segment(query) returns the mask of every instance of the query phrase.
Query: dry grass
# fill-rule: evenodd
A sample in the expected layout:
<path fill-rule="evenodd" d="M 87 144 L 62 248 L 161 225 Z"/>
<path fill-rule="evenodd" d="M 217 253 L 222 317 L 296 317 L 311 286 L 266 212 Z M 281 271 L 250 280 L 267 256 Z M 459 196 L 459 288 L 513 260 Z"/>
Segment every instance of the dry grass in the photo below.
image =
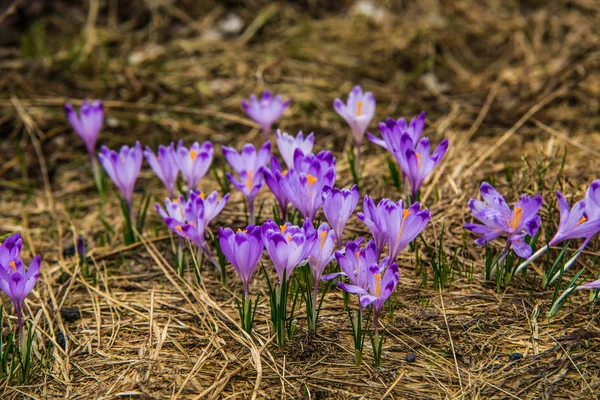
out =
<path fill-rule="evenodd" d="M 499 294 L 483 277 L 483 249 L 470 245 L 473 237 L 463 235 L 462 224 L 469 218 L 466 205 L 483 179 L 492 179 L 509 200 L 525 190 L 543 191 L 545 226 L 555 223 L 550 184 L 557 178 L 561 189 L 578 199 L 599 170 L 600 8 L 595 1 L 449 1 L 427 0 L 412 4 L 387 4 L 389 12 L 377 22 L 319 0 L 270 5 L 264 0 L 232 5 L 245 22 L 242 32 L 211 42 L 209 33 L 229 10 L 209 1 L 92 1 L 82 9 L 64 1 L 31 3 L 20 13 L 0 17 L 0 149 L 3 156 L 0 166 L 0 232 L 22 231 L 27 255 L 41 252 L 44 262 L 40 281 L 27 302 L 27 315 L 35 323 L 39 362 L 29 385 L 1 384 L 2 399 L 63 397 L 74 399 L 126 397 L 194 399 L 213 398 L 515 398 L 595 398 L 600 390 L 598 307 L 579 291 L 554 319 L 545 319 L 553 291 L 540 289 L 540 264 Z M 100 141 L 111 147 L 139 140 L 152 146 L 181 138 L 239 146 L 244 141 L 259 143 L 263 135 L 240 111 L 239 100 L 265 86 L 292 97 L 292 106 L 280 122 L 284 131 L 315 131 L 317 149 L 333 149 L 338 157 L 338 186 L 349 186 L 351 179 L 342 149 L 350 148 L 349 130 L 332 109 L 333 98 L 346 94 L 356 82 L 375 93 L 378 103 L 376 120 L 427 112 L 426 134 L 436 143 L 449 137 L 451 150 L 424 189 L 424 200 L 435 215 L 424 236 L 431 246 L 445 225 L 447 252 L 457 249 L 465 270 L 474 264 L 474 280 L 458 277 L 443 291 L 422 288 L 412 253 L 401 258 L 402 277 L 392 313 L 382 320 L 387 330 L 382 369 L 372 368 L 368 343 L 363 366 L 354 367 L 351 332 L 339 290 L 328 294 L 317 335 L 308 337 L 300 314 L 299 329 L 287 347 L 278 350 L 269 337 L 267 296 L 262 276 L 253 281 L 253 291 L 262 291 L 254 339 L 240 333 L 234 299 L 241 291 L 234 278 L 227 289 L 206 272 L 199 286 L 190 270 L 183 280 L 173 271 L 169 237 L 153 213 L 142 243 L 124 248 L 120 234 L 103 243 L 103 227 L 83 145 L 68 126 L 61 107 L 66 99 L 103 98 L 108 118 Z M 366 144 L 364 193 L 395 198 L 402 196 L 386 181 L 385 153 L 374 145 Z M 86 238 L 96 281 L 83 281 L 76 260 L 66 252 L 79 233 Z M 550 157 L 565 146 L 569 152 L 562 176 L 556 178 L 557 164 L 539 182 L 534 174 L 540 154 Z M 241 226 L 244 219 L 239 193 L 235 193 L 213 229 L 221 225 Z M 597 239 L 578 263 L 587 280 L 597 277 Z M 165 194 L 147 167 L 138 182 L 138 188 L 155 193 L 157 200 Z M 104 216 L 117 230 L 122 225 L 117 199 L 112 194 Z M 74 322 L 64 321 L 59 310 L 79 306 L 82 318 Z M 351 234 L 366 233 L 355 218 L 348 227 Z M 202 184 L 206 190 L 218 188 L 209 177 Z M 59 332 L 64 333 L 65 350 L 56 345 Z M 271 205 L 273 200 L 265 190 L 259 200 Z M 522 353 L 519 361 L 509 361 L 510 354 Z M 408 353 L 416 353 L 416 362 L 406 362 Z M 507 181 L 506 168 L 513 167 L 512 180 Z M 46 4 L 43 13 L 35 14 L 37 5 Z"/>

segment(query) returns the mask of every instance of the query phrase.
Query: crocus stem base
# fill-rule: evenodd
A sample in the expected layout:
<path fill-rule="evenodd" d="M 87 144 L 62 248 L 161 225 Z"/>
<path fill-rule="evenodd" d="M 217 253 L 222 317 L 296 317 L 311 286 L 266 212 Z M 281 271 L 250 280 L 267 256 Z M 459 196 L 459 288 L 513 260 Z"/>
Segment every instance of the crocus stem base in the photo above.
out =
<path fill-rule="evenodd" d="M 105 202 L 105 197 L 103 185 L 102 180 L 102 173 L 97 160 L 94 154 L 90 154 L 90 160 L 92 171 L 94 182 L 99 195 L 101 209 Z"/>
<path fill-rule="evenodd" d="M 355 365 L 360 366 L 360 365 L 362 362 L 362 349 L 355 349 L 354 351 L 355 361 Z"/>

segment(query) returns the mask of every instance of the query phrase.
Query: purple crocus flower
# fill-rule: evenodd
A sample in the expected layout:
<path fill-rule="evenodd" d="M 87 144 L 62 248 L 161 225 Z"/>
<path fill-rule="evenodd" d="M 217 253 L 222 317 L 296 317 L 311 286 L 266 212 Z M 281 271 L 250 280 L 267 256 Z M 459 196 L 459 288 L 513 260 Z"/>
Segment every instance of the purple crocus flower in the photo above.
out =
<path fill-rule="evenodd" d="M 20 259 L 20 255 L 22 248 L 22 241 L 20 233 L 14 233 L 16 234 L 7 237 L 0 245 L 0 266 L 4 266 L 6 268 L 10 267 L 15 268 L 16 264 Z"/>
<path fill-rule="evenodd" d="M 205 197 L 204 193 L 203 193 L 196 189 L 196 194 L 203 200 L 204 210 L 204 215 L 205 229 L 211 221 L 221 212 L 227 203 L 230 196 L 228 192 L 220 201 L 218 198 L 218 192 L 214 191 Z"/>
<path fill-rule="evenodd" d="M 379 264 L 379 256 L 375 242 L 371 239 L 363 249 L 359 247 L 361 240 L 347 242 L 343 252 L 339 251 L 335 251 L 335 257 L 341 269 L 341 272 L 334 273 L 323 276 L 322 280 L 330 280 L 341 275 L 347 276 L 351 284 L 367 290 L 369 286 L 368 271 L 369 266 Z M 388 258 L 386 257 L 381 265 L 386 266 Z"/>
<path fill-rule="evenodd" d="M 344 103 L 341 99 L 336 98 L 333 105 L 336 112 L 343 117 L 350 126 L 352 131 L 357 149 L 361 146 L 364 135 L 369 124 L 374 115 L 375 109 L 375 100 L 374 95 L 370 92 L 363 93 L 362 87 L 356 85 L 351 91 L 348 96 L 347 103 Z"/>
<path fill-rule="evenodd" d="M 14 305 L 18 320 L 17 326 L 20 339 L 24 341 L 23 330 L 22 311 L 24 300 L 31 291 L 38 280 L 41 261 L 41 257 L 37 254 L 26 271 L 23 262 L 18 258 L 14 260 L 8 265 L 4 265 L 0 266 L 0 289 L 10 298 Z"/>
<path fill-rule="evenodd" d="M 181 172 L 186 181 L 189 190 L 195 190 L 199 182 L 206 174 L 210 168 L 213 158 L 213 146 L 211 142 L 207 141 L 201 144 L 194 142 L 189 149 L 183 145 L 183 141 L 180 139 L 176 149 L 170 148 L 169 150 L 177 167 Z"/>
<path fill-rule="evenodd" d="M 314 229 L 310 230 L 308 226 L 299 227 L 287 222 L 283 225 L 279 226 L 273 221 L 269 220 L 262 225 L 261 231 L 264 244 L 278 275 L 279 282 L 283 282 L 284 276 L 284 270 L 286 279 L 288 281 L 295 268 L 303 261 L 307 258 L 316 240 L 316 232 Z"/>
<path fill-rule="evenodd" d="M 549 243 L 550 247 L 566 240 L 583 238 L 585 240 L 581 247 L 582 250 L 596 233 L 600 232 L 600 218 L 589 219 L 585 209 L 592 210 L 595 208 L 587 206 L 587 202 L 583 200 L 576 202 L 570 210 L 567 201 L 560 191 L 556 191 L 557 201 L 560 214 L 560 219 L 558 231 Z M 600 181 L 595 181 L 599 183 Z"/>
<path fill-rule="evenodd" d="M 148 163 L 156 175 L 163 183 L 167 189 L 170 197 L 174 197 L 176 180 L 177 181 L 179 170 L 174 157 L 175 152 L 173 143 L 168 147 L 159 144 L 157 155 L 147 145 L 144 151 L 144 155 Z"/>
<path fill-rule="evenodd" d="M 403 118 L 396 120 L 388 118 L 385 123 L 381 122 L 379 126 L 382 138 L 381 140 L 367 131 L 367 137 L 371 142 L 380 146 L 393 153 L 395 151 L 401 149 L 401 137 L 406 134 L 412 143 L 418 143 L 421 137 L 425 122 L 425 113 L 424 111 L 417 117 L 411 119 L 410 124 Z"/>
<path fill-rule="evenodd" d="M 318 292 L 318 281 L 320 281 L 324 270 L 330 262 L 334 259 L 335 233 L 328 224 L 324 222 L 315 230 L 310 220 L 307 220 L 304 226 L 306 227 L 308 235 L 317 237 L 314 244 L 310 250 L 308 256 L 308 261 L 311 269 L 315 284 L 314 292 Z"/>
<path fill-rule="evenodd" d="M 99 158 L 102 165 L 110 178 L 120 191 L 127 204 L 131 213 L 131 205 L 134 186 L 140 171 L 142 163 L 142 147 L 138 141 L 134 147 L 122 146 L 118 154 L 115 150 L 109 150 L 106 146 L 102 146 Z"/>
<path fill-rule="evenodd" d="M 281 177 L 281 186 L 287 197 L 306 219 L 312 220 L 323 203 L 323 199 L 320 194 L 326 186 L 333 187 L 336 178 L 335 159 L 330 151 L 323 151 L 316 155 L 311 154 L 307 155 L 303 155 L 301 151 L 297 149 L 295 153 L 294 166 L 287 174 L 280 173 L 277 175 Z"/>
<path fill-rule="evenodd" d="M 421 209 L 420 204 L 416 202 L 406 209 L 403 201 L 401 200 L 396 203 L 390 201 L 385 203 L 383 213 L 386 224 L 388 249 L 389 253 L 389 263 L 394 262 L 399 253 L 420 234 L 431 218 L 431 212 L 427 209 Z"/>
<path fill-rule="evenodd" d="M 317 237 L 308 254 L 308 261 L 313 277 L 313 290 L 310 304 L 312 309 L 309 315 L 313 318 L 309 322 L 309 329 L 316 329 L 317 319 L 317 301 L 319 289 L 319 284 L 325 269 L 334 258 L 333 252 L 335 245 L 335 233 L 326 222 L 322 223 L 316 231 L 315 230 L 310 220 L 306 220 L 305 226 L 309 235 Z"/>
<path fill-rule="evenodd" d="M 585 200 L 581 200 L 577 202 L 570 209 L 567 201 L 560 191 L 556 192 L 558 207 L 559 207 L 560 219 L 558 230 L 555 235 L 548 244 L 542 247 L 517 267 L 515 274 L 545 253 L 549 246 L 558 244 L 566 240 L 575 239 L 585 239 L 576 254 L 569 260 L 565 264 L 562 270 L 563 272 L 573 264 L 592 238 L 600 231 L 600 180 L 596 180 L 591 184 L 586 193 Z M 558 273 L 550 279 L 551 284 L 560 274 Z"/>
<path fill-rule="evenodd" d="M 542 197 L 538 194 L 532 198 L 526 195 L 522 195 L 519 201 L 515 202 L 513 211 L 511 210 L 502 196 L 488 183 L 484 182 L 481 186 L 480 191 L 485 202 L 474 199 L 469 200 L 469 206 L 475 218 L 483 224 L 465 223 L 465 228 L 481 236 L 474 242 L 479 245 L 483 245 L 497 238 L 504 233 L 507 233 L 507 244 L 504 252 L 505 256 L 511 245 L 518 257 L 527 258 L 532 254 L 532 249 L 523 239 L 528 235 L 534 237 L 540 226 L 541 219 L 537 214 L 542 204 Z"/>
<path fill-rule="evenodd" d="M 284 191 L 281 186 L 282 176 L 283 173 L 281 165 L 274 155 L 272 156 L 270 165 L 271 169 L 265 168 L 262 169 L 264 179 L 267 185 L 276 198 L 280 208 L 281 214 L 281 219 L 285 222 L 287 213 L 287 208 L 289 201 Z"/>
<path fill-rule="evenodd" d="M 185 206 L 186 202 L 185 198 L 182 194 L 181 196 L 172 200 L 169 198 L 165 199 L 165 210 L 157 203 L 155 203 L 155 208 L 159 214 L 171 229 L 175 232 L 175 226 L 179 224 L 183 224 L 184 222 L 183 210 Z M 171 226 L 167 220 L 177 222 Z"/>
<path fill-rule="evenodd" d="M 65 103 L 65 109 L 67 117 L 74 129 L 84 142 L 91 160 L 95 160 L 95 146 L 100 131 L 102 127 L 104 111 L 102 102 L 98 100 L 90 104 L 85 99 L 82 103 L 79 114 L 79 116 L 70 103 Z"/>
<path fill-rule="evenodd" d="M 335 232 L 337 243 L 337 248 L 341 248 L 342 246 L 343 231 L 347 222 L 353 213 L 358 202 L 359 196 L 358 186 L 354 185 L 350 190 L 325 187 L 322 193 L 323 203 L 323 209 L 325 216 Z"/>
<path fill-rule="evenodd" d="M 588 220 L 595 220 L 600 219 L 600 180 L 595 180 L 590 186 L 587 190 L 585 198 L 586 210 L 585 212 Z"/>
<path fill-rule="evenodd" d="M 406 170 L 402 171 L 410 183 L 412 191 L 412 196 L 415 200 L 422 184 L 436 166 L 440 163 L 446 152 L 448 147 L 448 140 L 446 139 L 441 142 L 433 153 L 430 152 L 430 142 L 428 138 L 422 138 L 418 143 L 414 149 L 409 147 L 402 153 L 402 150 L 394 152 L 397 162 L 401 165 L 402 162 L 406 163 Z M 405 161 L 402 161 L 402 155 L 405 157 Z"/>
<path fill-rule="evenodd" d="M 288 106 L 290 101 L 289 99 L 283 100 L 280 95 L 273 97 L 270 91 L 266 90 L 262 93 L 259 101 L 254 94 L 250 95 L 249 101 L 243 100 L 241 103 L 242 107 L 247 114 L 251 118 L 260 125 L 266 137 L 268 138 L 272 125 L 281 115 Z"/>
<path fill-rule="evenodd" d="M 373 200 L 370 196 L 366 195 L 363 201 L 363 212 L 357 212 L 357 218 L 363 222 L 371 232 L 377 252 L 377 258 L 379 259 L 382 251 L 387 241 L 387 229 L 384 211 L 385 205 L 391 200 L 383 198 L 376 207 Z"/>
<path fill-rule="evenodd" d="M 219 241 L 221 249 L 228 261 L 233 265 L 241 280 L 245 296 L 247 297 L 249 293 L 249 285 L 254 271 L 261 258 L 264 246 L 261 234 L 261 226 L 248 225 L 243 231 L 239 229 L 235 233 L 229 228 L 219 228 Z"/>
<path fill-rule="evenodd" d="M 186 238 L 197 245 L 201 248 L 205 247 L 204 234 L 207 224 L 205 217 L 205 205 L 201 195 L 195 191 L 191 191 L 188 200 L 182 194 L 179 199 L 170 200 L 168 197 L 165 201 L 166 213 L 159 204 L 155 204 L 156 209 L 165 222 L 169 229 L 181 237 Z"/>
<path fill-rule="evenodd" d="M 239 176 L 239 179 L 228 173 L 227 176 L 231 183 L 244 194 L 248 202 L 249 219 L 251 224 L 254 222 L 254 199 L 264 184 L 263 174 L 264 168 L 269 160 L 270 156 L 270 142 L 267 141 L 257 152 L 255 148 L 252 144 L 245 144 L 239 154 L 235 149 L 226 146 L 222 146 L 223 155 L 228 163 Z"/>
<path fill-rule="evenodd" d="M 395 262 L 386 268 L 382 261 L 381 265 L 375 264 L 369 266 L 367 274 L 368 284 L 368 289 L 353 285 L 343 283 L 339 283 L 340 288 L 349 293 L 359 294 L 360 298 L 360 306 L 365 307 L 372 303 L 374 314 L 374 326 L 376 335 L 379 328 L 379 316 L 385 302 L 393 292 L 398 284 L 399 276 L 398 266 Z"/>
<path fill-rule="evenodd" d="M 300 149 L 303 155 L 310 154 L 312 151 L 314 143 L 314 134 L 310 133 L 305 139 L 302 130 L 294 137 L 285 132 L 282 134 L 280 130 L 277 130 L 276 137 L 277 145 L 281 156 L 289 169 L 294 168 L 294 157 L 296 149 Z"/>
<path fill-rule="evenodd" d="M 219 201 L 218 194 L 215 190 L 206 197 L 201 191 L 197 190 L 191 192 L 187 201 L 183 195 L 172 200 L 169 198 L 165 198 L 165 210 L 157 202 L 155 206 L 159 214 L 165 221 L 168 227 L 174 232 L 183 237 L 188 238 L 200 246 L 204 243 L 203 234 L 210 223 L 222 210 L 230 197 L 228 193 Z"/>

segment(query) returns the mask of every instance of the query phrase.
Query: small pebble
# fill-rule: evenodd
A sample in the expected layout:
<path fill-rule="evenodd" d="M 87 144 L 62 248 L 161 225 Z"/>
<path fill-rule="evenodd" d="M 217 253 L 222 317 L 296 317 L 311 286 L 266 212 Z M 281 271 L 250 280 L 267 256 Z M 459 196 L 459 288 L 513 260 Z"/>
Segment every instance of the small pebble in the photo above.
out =
<path fill-rule="evenodd" d="M 510 362 L 519 360 L 523 358 L 523 355 L 520 353 L 517 352 L 515 353 L 510 354 L 509 359 Z"/>
<path fill-rule="evenodd" d="M 66 258 L 74 256 L 76 254 L 75 245 L 71 245 L 69 246 L 64 248 L 63 251 L 63 257 Z"/>
<path fill-rule="evenodd" d="M 63 350 L 66 348 L 66 344 L 64 335 L 62 331 L 58 330 L 57 329 L 56 336 L 56 342 Z"/>
<path fill-rule="evenodd" d="M 411 363 L 416 361 L 416 354 L 414 353 L 409 353 L 406 358 L 406 361 Z"/>
<path fill-rule="evenodd" d="M 81 317 L 81 313 L 78 307 L 68 307 L 66 308 L 62 308 L 60 312 L 61 312 L 62 319 L 67 322 L 73 322 L 79 320 Z"/>

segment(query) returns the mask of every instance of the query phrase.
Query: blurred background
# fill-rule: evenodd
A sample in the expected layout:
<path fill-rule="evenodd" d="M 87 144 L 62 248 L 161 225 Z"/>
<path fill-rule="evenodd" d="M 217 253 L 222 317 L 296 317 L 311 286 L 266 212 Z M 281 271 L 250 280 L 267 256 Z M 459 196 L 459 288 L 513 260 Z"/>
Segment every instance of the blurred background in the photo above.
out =
<path fill-rule="evenodd" d="M 558 223 L 553 192 L 555 186 L 579 200 L 600 169 L 600 3 L 596 0 L 518 0 L 324 1 L 88 0 L 0 0 L 0 231 L 26 233 L 27 249 L 43 253 L 45 291 L 39 304 L 50 304 L 51 287 L 63 294 L 73 268 L 63 250 L 71 246 L 77 230 L 87 238 L 90 248 L 105 229 L 98 221 L 97 200 L 84 145 L 67 122 L 63 107 L 66 100 L 78 106 L 83 98 L 104 100 L 106 120 L 98 142 L 113 148 L 137 141 L 155 147 L 182 138 L 185 142 L 211 140 L 215 145 L 215 163 L 222 163 L 219 144 L 241 147 L 244 142 L 261 143 L 264 139 L 257 125 L 244 115 L 239 101 L 266 88 L 291 99 L 291 104 L 275 126 L 293 134 L 315 132 L 315 151 L 331 149 L 338 158 L 338 187 L 348 187 L 352 182 L 345 155 L 352 145 L 351 131 L 332 106 L 335 97 L 345 98 L 355 84 L 375 94 L 378 110 L 368 130 L 378 135 L 377 123 L 387 118 L 412 117 L 425 110 L 427 118 L 425 133 L 435 146 L 446 137 L 451 141 L 447 155 L 423 188 L 423 198 L 434 216 L 424 237 L 432 244 L 445 228 L 444 246 L 480 274 L 483 248 L 474 246 L 462 227 L 468 217 L 467 200 L 478 195 L 479 183 L 488 179 L 512 203 L 520 193 L 544 193 L 544 226 Z M 152 366 L 129 367 L 149 335 L 145 308 L 154 286 L 163 288 L 164 274 L 141 248 L 121 263 L 119 234 L 111 243 L 97 248 L 99 259 L 118 271 L 100 290 L 79 279 L 67 304 L 81 304 L 84 317 L 81 325 L 64 332 L 77 351 L 51 365 L 58 378 L 29 389 L 33 396 L 65 392 L 72 364 L 82 380 L 72 384 L 77 393 L 139 393 L 165 399 L 174 380 L 191 398 L 227 373 L 247 375 L 219 388 L 232 397 L 243 393 L 250 397 L 255 380 L 264 398 L 295 392 L 294 379 L 310 376 L 314 398 L 353 398 L 358 391 L 343 391 L 344 384 L 352 379 L 370 398 L 379 398 L 398 377 L 393 372 L 340 368 L 350 344 L 340 306 L 329 311 L 324 337 L 338 338 L 342 346 L 296 340 L 303 353 L 289 352 L 290 385 L 279 373 L 281 354 L 263 356 L 264 372 L 249 368 L 248 351 L 237 347 L 225 333 L 197 333 L 198 317 L 170 306 L 193 309 L 175 290 L 164 289 L 165 300 L 155 318 L 165 327 L 176 313 L 186 328 L 168 337 L 177 343 L 161 353 L 162 373 L 151 375 Z M 390 346 L 390 366 L 403 364 L 407 353 L 419 348 L 419 361 L 401 372 L 410 385 L 398 385 L 394 393 L 400 398 L 507 397 L 505 388 L 523 397 L 550 398 L 554 390 L 566 398 L 578 398 L 584 384 L 598 385 L 597 348 L 576 347 L 577 374 L 557 349 L 555 338 L 563 334 L 568 345 L 580 339 L 565 336 L 580 328 L 590 330 L 587 293 L 575 292 L 574 301 L 551 326 L 537 330 L 538 301 L 550 304 L 553 291 L 539 289 L 537 275 L 530 271 L 534 283 L 519 281 L 502 297 L 484 280 L 455 283 L 445 305 L 449 319 L 439 311 L 440 293 L 420 288 L 422 278 L 408 269 L 401 277 L 402 299 L 394 332 L 409 341 Z M 363 192 L 375 197 L 401 198 L 403 194 L 389 183 L 385 150 L 365 141 L 363 145 Z M 242 198 L 236 191 L 218 221 L 237 226 L 243 224 Z M 217 281 L 207 279 L 207 289 L 233 317 L 238 317 L 233 302 Z M 136 188 L 164 197 L 164 191 L 145 164 Z M 527 347 L 532 342 L 532 356 L 515 369 L 498 368 L 508 355 Z M 120 212 L 113 194 L 105 215 L 110 224 L 121 224 Z M 454 361 L 471 374 L 464 390 L 453 375 Z M 115 325 L 99 323 L 115 316 L 129 323 L 127 334 L 115 334 Z M 458 355 L 451 356 L 444 326 L 451 322 Z M 586 261 L 586 281 L 598 276 L 592 261 Z M 348 228 L 354 233 L 365 229 L 355 219 Z M 51 193 L 42 194 L 44 170 Z M 209 190 L 219 188 L 211 177 L 205 178 Z M 196 369 L 193 361 L 204 357 L 207 365 Z M 259 200 L 274 201 L 264 189 Z M 597 239 L 587 249 L 597 255 Z M 412 268 L 412 260 L 403 260 L 403 268 Z M 49 316 L 44 330 L 56 323 Z M 180 342 L 186 352 L 174 349 Z"/>

